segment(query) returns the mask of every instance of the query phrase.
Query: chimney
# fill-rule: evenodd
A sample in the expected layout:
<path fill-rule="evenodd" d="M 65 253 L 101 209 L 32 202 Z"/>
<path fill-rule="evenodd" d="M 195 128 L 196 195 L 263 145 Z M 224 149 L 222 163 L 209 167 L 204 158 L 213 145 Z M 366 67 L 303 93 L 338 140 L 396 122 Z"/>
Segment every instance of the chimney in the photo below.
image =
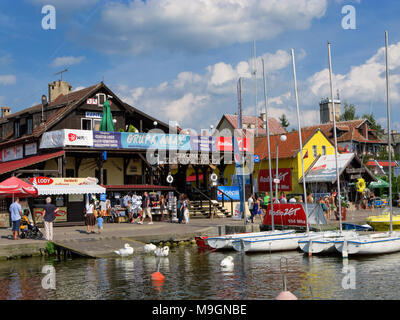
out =
<path fill-rule="evenodd" d="M 57 99 L 61 94 L 66 95 L 71 92 L 72 92 L 72 86 L 68 83 L 64 81 L 59 80 L 53 82 L 48 85 L 48 101 L 49 103 Z"/>
<path fill-rule="evenodd" d="M 267 113 L 264 112 L 260 113 L 260 116 L 263 122 L 267 121 L 266 120 L 266 114 Z"/>
<path fill-rule="evenodd" d="M 12 108 L 3 106 L 2 108 L 1 106 L 1 118 L 4 118 L 10 114 L 11 114 L 11 109 Z"/>

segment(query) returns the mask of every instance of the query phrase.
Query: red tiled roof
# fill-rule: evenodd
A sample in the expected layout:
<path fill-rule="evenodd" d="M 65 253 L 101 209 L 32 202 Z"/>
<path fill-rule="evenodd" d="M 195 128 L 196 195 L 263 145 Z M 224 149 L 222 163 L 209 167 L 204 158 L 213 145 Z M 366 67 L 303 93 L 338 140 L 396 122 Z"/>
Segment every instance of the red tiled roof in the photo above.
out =
<path fill-rule="evenodd" d="M 368 127 L 368 140 L 361 134 L 359 127 L 360 128 L 367 119 L 358 119 L 357 120 L 345 121 L 337 122 L 336 125 L 339 130 L 345 131 L 341 136 L 337 137 L 337 142 L 354 141 L 366 143 L 380 143 L 384 144 L 385 142 L 376 136 L 376 131 Z M 332 141 L 334 140 L 333 125 L 333 121 L 328 123 L 315 125 L 303 128 L 306 129 L 315 129 L 320 128 L 323 133 Z"/>
<path fill-rule="evenodd" d="M 57 152 L 51 153 L 34 156 L 27 158 L 12 161 L 0 163 L 0 174 L 2 174 L 26 167 L 45 161 L 65 155 L 65 151 L 59 151 Z"/>
<path fill-rule="evenodd" d="M 295 132 L 286 133 L 287 140 L 285 142 L 279 141 L 279 158 L 283 159 L 286 158 L 291 158 L 295 156 L 299 152 L 300 148 L 299 141 L 299 136 L 298 131 L 293 131 Z M 259 155 L 261 160 L 268 158 L 268 152 L 267 137 L 259 137 L 255 138 L 254 147 L 254 154 Z M 270 149 L 271 159 L 276 159 L 277 139 L 280 135 L 270 136 Z M 302 142 L 304 146 L 309 139 L 315 134 L 318 129 L 314 130 L 302 130 Z"/>
<path fill-rule="evenodd" d="M 287 132 L 275 118 L 270 117 L 268 119 L 270 134 L 283 134 Z M 238 129 L 238 116 L 236 115 L 225 114 L 224 116 L 229 122 L 233 127 L 234 129 Z M 256 125 L 256 118 L 255 116 L 251 116 L 243 115 L 242 118 L 242 123 L 248 125 L 252 124 Z M 264 123 L 260 117 L 257 117 L 258 131 L 260 135 L 265 135 L 267 130 L 263 128 L 263 123 Z M 250 129 L 250 125 L 249 127 L 246 129 Z"/>

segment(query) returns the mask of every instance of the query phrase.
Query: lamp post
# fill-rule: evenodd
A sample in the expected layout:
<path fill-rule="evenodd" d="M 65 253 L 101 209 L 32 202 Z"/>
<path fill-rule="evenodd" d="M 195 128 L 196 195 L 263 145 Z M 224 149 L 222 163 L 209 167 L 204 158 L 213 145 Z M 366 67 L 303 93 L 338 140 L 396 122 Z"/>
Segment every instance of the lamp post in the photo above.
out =
<path fill-rule="evenodd" d="M 279 177 L 278 172 L 278 167 L 279 149 L 279 140 L 283 142 L 284 142 L 287 140 L 287 136 L 283 134 L 284 135 L 279 135 L 278 133 L 277 138 L 277 145 L 276 162 L 276 174 L 275 179 L 278 179 L 275 181 L 276 187 L 276 201 L 277 201 L 279 197 L 278 196 L 278 185 L 280 182 L 280 181 L 278 182 Z M 272 193 L 271 191 L 271 195 L 272 197 Z"/>

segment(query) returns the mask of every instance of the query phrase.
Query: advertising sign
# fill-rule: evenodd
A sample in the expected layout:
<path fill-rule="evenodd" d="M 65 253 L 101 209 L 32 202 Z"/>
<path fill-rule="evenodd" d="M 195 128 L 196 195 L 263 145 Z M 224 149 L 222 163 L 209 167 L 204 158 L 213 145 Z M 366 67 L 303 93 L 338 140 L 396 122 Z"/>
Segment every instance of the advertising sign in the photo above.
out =
<path fill-rule="evenodd" d="M 191 150 L 196 151 L 201 151 L 212 152 L 216 151 L 216 137 L 212 136 L 191 136 L 190 139 Z"/>
<path fill-rule="evenodd" d="M 38 185 L 90 185 L 97 184 L 99 179 L 91 177 L 83 178 L 59 178 L 39 177 L 34 177 L 29 179 L 30 183 Z"/>
<path fill-rule="evenodd" d="M 55 148 L 67 146 L 93 146 L 93 131 L 89 130 L 81 130 L 64 129 L 60 130 L 53 131 L 45 132 L 42 137 L 40 148 Z"/>
<path fill-rule="evenodd" d="M 231 200 L 240 200 L 239 189 L 239 187 L 237 186 L 218 186 L 217 189 L 217 200 L 221 201 L 223 197 L 224 201 L 229 201 L 230 199 L 221 193 L 223 192 L 231 198 L 233 199 Z"/>
<path fill-rule="evenodd" d="M 273 179 L 279 179 L 278 190 L 281 191 L 292 191 L 292 178 L 291 169 L 287 168 L 281 168 L 283 169 L 278 169 L 278 177 L 276 177 L 276 169 L 272 170 Z M 260 170 L 258 176 L 258 188 L 259 192 L 269 192 L 270 190 L 270 186 L 269 181 L 270 183 L 269 170 L 267 169 L 263 169 L 265 170 Z M 275 183 L 273 183 L 273 188 L 275 188 Z"/>
<path fill-rule="evenodd" d="M 216 137 L 216 147 L 217 151 L 228 151 L 232 152 L 233 151 L 233 147 L 232 140 L 233 142 L 233 137 Z M 245 138 L 236 138 L 239 150 L 249 152 L 250 150 L 250 143 L 249 139 Z M 241 143 L 243 139 L 244 143 Z"/>
<path fill-rule="evenodd" d="M 33 155 L 37 154 L 37 143 L 35 142 L 36 143 L 25 144 L 25 155 L 27 156 L 29 155 Z"/>
<path fill-rule="evenodd" d="M 54 222 L 66 222 L 67 220 L 67 208 L 65 207 L 58 207 L 59 211 L 55 213 L 56 218 L 55 218 Z M 35 219 L 35 223 L 42 222 L 43 222 L 42 214 L 43 210 L 43 208 L 34 208 L 33 211 Z"/>
<path fill-rule="evenodd" d="M 91 118 L 100 119 L 102 118 L 102 112 L 86 111 L 85 113 L 85 117 L 87 118 Z"/>
<path fill-rule="evenodd" d="M 169 149 L 178 150 L 190 150 L 190 135 L 169 134 L 165 134 L 135 133 L 121 132 L 121 142 L 122 148 L 145 149 L 158 149 L 165 150 Z"/>
<path fill-rule="evenodd" d="M 121 133 L 119 132 L 93 131 L 93 147 L 98 148 L 121 148 Z"/>
<path fill-rule="evenodd" d="M 302 205 L 300 204 L 274 204 L 274 225 L 297 226 L 306 226 L 306 214 Z M 263 225 L 271 225 L 272 219 L 271 210 L 271 206 L 269 203 L 268 207 L 267 212 L 264 218 Z"/>
<path fill-rule="evenodd" d="M 3 149 L 1 152 L 2 155 L 1 156 L 3 162 L 11 161 L 13 160 L 22 159 L 23 157 L 23 145 L 18 145 L 9 148 Z"/>
<path fill-rule="evenodd" d="M 336 164 L 335 155 L 329 155 L 325 156 L 322 156 L 315 164 L 309 173 L 307 174 L 306 179 L 307 183 L 314 182 L 331 182 L 336 179 Z M 347 153 L 345 154 L 338 154 L 337 157 L 338 169 L 340 173 L 350 162 L 354 157 L 354 153 Z"/>

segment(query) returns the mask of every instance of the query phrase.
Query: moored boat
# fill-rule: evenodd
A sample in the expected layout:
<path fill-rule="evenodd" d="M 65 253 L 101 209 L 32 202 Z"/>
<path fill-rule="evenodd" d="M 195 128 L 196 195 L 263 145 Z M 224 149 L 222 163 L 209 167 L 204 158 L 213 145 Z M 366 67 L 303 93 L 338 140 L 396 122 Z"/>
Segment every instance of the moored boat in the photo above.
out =
<path fill-rule="evenodd" d="M 248 239 L 238 239 L 233 242 L 233 247 L 236 251 L 253 252 L 267 252 L 284 251 L 297 250 L 299 245 L 297 241 L 311 237 L 316 233 L 310 232 L 308 233 L 295 233 L 273 237 L 259 237 Z"/>
<path fill-rule="evenodd" d="M 210 247 L 214 249 L 232 249 L 233 241 L 241 239 L 249 239 L 256 238 L 271 237 L 285 235 L 293 234 L 296 230 L 275 230 L 273 231 L 268 231 L 252 233 L 241 233 L 221 236 L 215 237 L 210 237 L 205 240 Z"/>
<path fill-rule="evenodd" d="M 304 239 L 298 241 L 299 247 L 304 253 L 313 254 L 325 254 L 337 252 L 335 245 L 335 240 L 339 240 L 341 239 L 354 237 L 358 234 L 353 230 L 347 231 L 333 231 L 323 232 L 316 236 L 312 236 L 308 238 Z"/>
<path fill-rule="evenodd" d="M 379 231 L 389 231 L 390 229 L 390 212 L 386 212 L 381 215 L 375 216 L 371 216 L 366 219 L 368 224 L 374 228 L 374 230 Z M 393 230 L 398 231 L 400 231 L 400 215 L 392 215 Z"/>

